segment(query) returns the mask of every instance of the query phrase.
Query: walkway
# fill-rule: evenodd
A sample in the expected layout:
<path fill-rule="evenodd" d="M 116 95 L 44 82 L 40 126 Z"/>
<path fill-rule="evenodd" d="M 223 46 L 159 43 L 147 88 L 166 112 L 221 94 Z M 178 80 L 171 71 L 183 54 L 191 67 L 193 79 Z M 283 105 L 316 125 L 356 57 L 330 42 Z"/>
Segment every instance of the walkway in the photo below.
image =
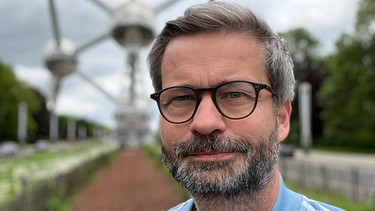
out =
<path fill-rule="evenodd" d="M 312 150 L 309 154 L 306 155 L 302 150 L 296 150 L 295 157 L 295 158 L 299 160 L 312 161 L 323 163 L 325 163 L 335 165 L 339 164 L 349 166 L 361 167 L 370 168 L 375 168 L 375 154 L 354 153 L 346 152 L 336 152 L 316 150 Z"/>
<path fill-rule="evenodd" d="M 72 211 L 157 211 L 163 211 L 174 206 L 182 201 L 177 193 L 174 185 L 163 176 L 141 151 L 127 152 L 123 151 L 111 163 L 107 168 L 101 171 L 95 181 L 85 187 L 75 200 L 72 206 Z"/>

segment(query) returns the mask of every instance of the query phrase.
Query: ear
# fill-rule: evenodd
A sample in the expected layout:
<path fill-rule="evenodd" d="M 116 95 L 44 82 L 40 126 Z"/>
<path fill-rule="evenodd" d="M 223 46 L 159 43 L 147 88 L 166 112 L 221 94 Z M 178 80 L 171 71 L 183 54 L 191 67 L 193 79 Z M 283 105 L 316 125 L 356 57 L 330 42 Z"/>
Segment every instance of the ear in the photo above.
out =
<path fill-rule="evenodd" d="M 292 101 L 288 100 L 284 102 L 284 103 L 280 105 L 278 115 L 278 141 L 281 142 L 286 138 L 289 132 L 290 128 L 290 117 L 292 109 L 291 102 Z"/>

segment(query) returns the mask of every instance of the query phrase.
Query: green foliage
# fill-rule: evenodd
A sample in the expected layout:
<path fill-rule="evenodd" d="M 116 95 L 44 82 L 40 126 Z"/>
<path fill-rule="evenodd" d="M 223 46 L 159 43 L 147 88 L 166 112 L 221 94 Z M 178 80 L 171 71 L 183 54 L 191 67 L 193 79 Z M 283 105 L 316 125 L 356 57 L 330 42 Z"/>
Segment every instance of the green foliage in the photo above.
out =
<path fill-rule="evenodd" d="M 40 109 L 34 113 L 33 112 L 33 116 L 37 124 L 38 128 L 38 130 L 33 133 L 29 133 L 29 139 L 32 141 L 40 139 L 48 139 L 49 135 L 49 122 L 50 116 L 46 106 L 46 97 L 39 91 L 35 89 L 34 92 L 40 105 Z"/>
<path fill-rule="evenodd" d="M 358 30 L 361 34 L 364 33 L 372 33 L 368 30 L 372 29 L 369 27 L 374 20 L 375 18 L 375 0 L 361 0 L 359 4 L 359 10 L 357 14 L 356 26 L 357 32 Z"/>
<path fill-rule="evenodd" d="M 333 54 L 322 59 L 318 56 L 319 44 L 305 29 L 295 29 L 283 34 L 282 35 L 288 44 L 295 66 L 295 74 L 297 81 L 308 81 L 312 84 L 313 104 L 312 119 L 314 142 L 322 145 L 341 146 L 350 146 L 360 148 L 375 147 L 375 62 L 375 33 L 374 29 L 375 15 L 375 0 L 362 0 L 359 4 L 359 10 L 357 14 L 356 28 L 358 32 L 353 35 L 343 34 L 336 44 L 337 50 Z M 290 135 L 287 140 L 291 143 L 298 143 L 298 98 L 293 103 L 293 109 Z"/>
<path fill-rule="evenodd" d="M 294 72 L 297 82 L 297 87 L 300 82 L 309 82 L 312 87 L 312 131 L 314 137 L 320 137 L 322 134 L 322 125 L 323 125 L 319 116 L 321 109 L 317 102 L 316 95 L 320 87 L 320 85 L 323 79 L 321 72 L 321 67 L 322 59 L 320 54 L 319 56 L 319 49 L 320 45 L 319 41 L 306 30 L 302 28 L 298 28 L 279 34 L 286 40 L 294 65 Z M 299 145 L 299 116 L 298 93 L 296 93 L 295 99 L 292 103 L 293 108 L 292 112 L 290 133 L 286 141 L 288 143 Z"/>
<path fill-rule="evenodd" d="M 34 93 L 24 82 L 18 81 L 11 68 L 8 66 L 0 62 L 0 88 L 1 92 L 0 99 L 0 140 L 17 140 L 17 127 L 18 107 L 18 103 L 25 102 L 28 106 L 28 132 L 34 132 L 37 128 L 36 123 L 32 116 L 32 113 L 38 110 L 40 106 L 39 102 L 37 101 Z"/>
<path fill-rule="evenodd" d="M 324 108 L 322 116 L 325 122 L 324 134 L 324 138 L 327 143 L 334 145 L 341 145 L 348 146 L 352 145 L 362 147 L 375 147 L 375 141 L 375 62 L 375 40 L 374 35 L 370 36 L 353 35 L 344 34 L 336 44 L 337 48 L 337 52 L 329 57 L 326 64 L 327 70 L 327 74 L 326 79 L 319 94 L 319 97 Z M 361 9 L 358 13 L 358 19 L 357 24 L 362 25 L 369 22 L 375 18 L 374 14 L 370 14 L 366 12 L 369 8 L 362 6 L 370 3 L 374 7 L 374 1 L 365 0 L 361 2 Z M 365 18 L 364 14 L 370 15 Z"/>
<path fill-rule="evenodd" d="M 84 119 L 76 119 L 76 118 L 72 116 L 61 115 L 57 117 L 59 122 L 58 124 L 59 128 L 59 137 L 63 139 L 66 139 L 67 137 L 68 129 L 68 125 L 71 120 L 72 122 L 72 120 L 76 122 L 76 137 L 78 137 L 78 133 L 79 127 L 83 127 L 86 128 L 87 138 L 94 137 L 94 131 L 96 128 L 100 128 L 106 131 L 110 131 L 110 129 L 108 128 L 106 128 L 95 123 Z"/>
<path fill-rule="evenodd" d="M 70 118 L 71 117 L 62 115 L 58 117 L 58 125 L 59 137 L 65 139 L 67 138 L 68 127 L 68 123 Z"/>
<path fill-rule="evenodd" d="M 28 107 L 28 141 L 32 142 L 38 139 L 44 139 L 49 137 L 49 113 L 46 107 L 46 99 L 41 93 L 28 87 L 24 82 L 18 80 L 13 72 L 12 68 L 0 62 L 0 88 L 1 92 L 0 99 L 0 141 L 9 140 L 17 141 L 18 103 L 25 102 Z M 74 117 L 63 116 L 59 116 L 59 138 L 66 138 L 67 134 L 67 127 L 69 120 Z M 94 128 L 98 127 L 98 125 L 80 118 L 77 122 L 77 129 L 81 126 L 85 127 L 87 131 L 87 137 L 93 137 L 94 133 Z"/>
<path fill-rule="evenodd" d="M 288 48 L 294 64 L 294 73 L 297 81 L 309 81 L 311 76 L 312 71 L 316 70 L 319 65 L 318 53 L 320 44 L 318 40 L 314 37 L 306 30 L 302 28 L 297 28 L 289 31 L 285 33 L 279 33 L 284 38 L 288 45 Z"/>
<path fill-rule="evenodd" d="M 55 195 L 50 195 L 52 196 L 49 196 L 45 206 L 47 211 L 68 211 L 69 209 L 69 205 L 63 200 L 59 197 Z"/>
<path fill-rule="evenodd" d="M 82 127 L 86 128 L 87 136 L 89 137 L 93 137 L 94 135 L 95 126 L 96 128 L 98 125 L 94 123 L 83 119 L 79 119 L 78 121 L 77 119 L 77 128 Z"/>

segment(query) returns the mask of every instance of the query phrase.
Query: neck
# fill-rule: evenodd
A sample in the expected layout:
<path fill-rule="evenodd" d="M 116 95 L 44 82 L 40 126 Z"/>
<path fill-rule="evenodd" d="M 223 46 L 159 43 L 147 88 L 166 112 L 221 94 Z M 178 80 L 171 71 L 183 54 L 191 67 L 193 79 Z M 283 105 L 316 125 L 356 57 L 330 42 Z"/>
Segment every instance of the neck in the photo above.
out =
<path fill-rule="evenodd" d="M 279 190 L 279 186 L 280 182 L 278 168 L 276 168 L 272 177 L 269 182 L 264 188 L 253 194 L 243 193 L 230 196 L 214 195 L 207 195 L 193 196 L 195 204 L 196 211 L 207 211 L 236 210 L 240 211 L 244 210 L 249 211 L 260 211 L 258 210 L 266 211 L 270 211 L 272 208 L 277 198 Z"/>

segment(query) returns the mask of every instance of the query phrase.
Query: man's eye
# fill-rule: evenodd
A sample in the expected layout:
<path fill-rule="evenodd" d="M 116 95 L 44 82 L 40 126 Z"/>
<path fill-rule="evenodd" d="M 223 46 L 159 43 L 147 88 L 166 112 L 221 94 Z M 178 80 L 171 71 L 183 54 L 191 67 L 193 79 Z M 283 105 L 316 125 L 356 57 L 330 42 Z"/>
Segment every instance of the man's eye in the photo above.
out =
<path fill-rule="evenodd" d="M 241 99 L 245 99 L 243 98 L 250 99 L 254 97 L 248 94 L 249 93 L 241 92 L 226 92 L 228 93 L 224 93 L 219 96 L 220 98 L 221 99 L 232 100 Z"/>
<path fill-rule="evenodd" d="M 193 100 L 192 96 L 188 95 L 184 95 L 182 96 L 177 96 L 171 100 L 174 101 L 178 101 L 179 102 L 184 101 Z"/>
<path fill-rule="evenodd" d="M 221 95 L 217 96 L 217 98 L 221 103 L 225 103 L 229 105 L 229 104 L 234 105 L 238 105 L 247 104 L 254 101 L 256 97 L 256 95 L 251 93 L 245 92 L 239 92 L 233 91 L 235 92 L 230 92 L 222 93 Z"/>
<path fill-rule="evenodd" d="M 227 94 L 226 97 L 229 98 L 233 99 L 238 98 L 244 97 L 248 96 L 244 93 L 240 92 L 231 92 Z"/>

